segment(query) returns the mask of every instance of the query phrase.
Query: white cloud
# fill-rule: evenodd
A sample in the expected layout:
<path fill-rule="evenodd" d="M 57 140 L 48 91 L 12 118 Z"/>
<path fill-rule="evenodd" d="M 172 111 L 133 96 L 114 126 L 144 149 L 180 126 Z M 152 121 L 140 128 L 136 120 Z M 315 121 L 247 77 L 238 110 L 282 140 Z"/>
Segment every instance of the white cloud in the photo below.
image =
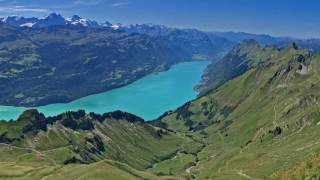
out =
<path fill-rule="evenodd" d="M 116 2 L 118 3 L 114 3 L 110 6 L 115 7 L 120 7 L 124 6 L 129 5 L 132 3 L 130 2 Z"/>
<path fill-rule="evenodd" d="M 48 9 L 38 8 L 34 8 L 22 6 L 7 6 L 3 7 L 0 7 L 0 12 L 12 13 L 13 12 L 29 12 L 44 13 L 48 12 Z"/>

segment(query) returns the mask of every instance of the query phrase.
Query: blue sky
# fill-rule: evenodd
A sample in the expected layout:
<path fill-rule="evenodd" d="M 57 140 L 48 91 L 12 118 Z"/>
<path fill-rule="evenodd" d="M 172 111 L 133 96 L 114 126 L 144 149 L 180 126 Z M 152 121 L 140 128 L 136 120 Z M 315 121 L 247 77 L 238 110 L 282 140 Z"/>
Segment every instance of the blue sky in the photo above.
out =
<path fill-rule="evenodd" d="M 0 0 L 0 16 L 13 15 L 36 16 L 43 16 L 51 12 L 58 12 L 65 16 L 70 16 L 75 14 L 102 22 L 103 21 L 109 21 L 113 23 L 131 24 L 140 23 L 150 23 L 167 25 L 171 27 L 192 28 L 209 31 L 238 31 L 269 34 L 277 36 L 289 36 L 307 38 L 312 37 L 316 37 L 320 38 L 320 1 L 314 0 Z"/>

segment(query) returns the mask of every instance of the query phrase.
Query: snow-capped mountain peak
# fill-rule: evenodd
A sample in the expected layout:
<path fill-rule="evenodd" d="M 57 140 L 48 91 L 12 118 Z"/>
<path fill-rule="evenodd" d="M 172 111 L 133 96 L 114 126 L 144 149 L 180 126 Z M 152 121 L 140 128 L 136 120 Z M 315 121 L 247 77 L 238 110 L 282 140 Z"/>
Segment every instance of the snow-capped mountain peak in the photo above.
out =
<path fill-rule="evenodd" d="M 7 16 L 9 17 L 2 18 L 2 20 L 1 21 L 5 23 L 9 24 L 13 26 L 18 26 L 25 25 L 29 24 L 28 25 L 34 24 L 37 19 L 38 18 L 25 18 L 21 16 Z"/>
<path fill-rule="evenodd" d="M 83 18 L 77 15 L 74 15 L 70 18 L 66 18 L 66 23 L 69 24 L 75 25 L 79 25 L 87 27 L 99 27 L 99 25 L 96 21 L 92 21 L 88 19 Z"/>
<path fill-rule="evenodd" d="M 37 18 L 31 17 L 33 18 L 27 18 L 20 16 L 9 16 L 4 18 L 0 18 L 1 21 L 10 25 L 18 27 L 35 27 L 40 28 L 52 26 L 71 25 L 78 25 L 86 27 L 97 27 L 101 26 L 95 21 L 92 21 L 88 19 L 83 18 L 77 15 L 75 15 L 69 18 L 65 18 L 60 14 L 56 13 L 52 13 L 47 16 L 41 18 Z"/>
<path fill-rule="evenodd" d="M 99 24 L 98 22 L 88 19 L 82 17 L 77 15 L 73 15 L 73 16 L 68 18 L 64 18 L 61 14 L 56 13 L 52 13 L 47 16 L 40 18 L 30 17 L 32 18 L 27 18 L 20 16 L 9 16 L 4 18 L 0 18 L 1 22 L 17 27 L 39 28 L 43 28 L 53 26 L 60 26 L 69 25 L 80 26 L 90 28 L 110 28 L 114 30 L 121 30 L 125 31 L 129 33 L 141 33 L 148 34 L 152 36 L 161 35 L 165 34 L 170 33 L 173 29 L 160 25 L 150 24 L 140 24 L 130 25 L 126 26 L 119 23 L 113 24 L 107 21 L 103 23 Z"/>
<path fill-rule="evenodd" d="M 65 20 L 63 16 L 59 14 L 55 13 L 52 13 L 47 16 L 46 17 L 37 19 L 37 22 L 31 27 L 47 27 L 52 26 L 63 25 L 65 24 Z"/>

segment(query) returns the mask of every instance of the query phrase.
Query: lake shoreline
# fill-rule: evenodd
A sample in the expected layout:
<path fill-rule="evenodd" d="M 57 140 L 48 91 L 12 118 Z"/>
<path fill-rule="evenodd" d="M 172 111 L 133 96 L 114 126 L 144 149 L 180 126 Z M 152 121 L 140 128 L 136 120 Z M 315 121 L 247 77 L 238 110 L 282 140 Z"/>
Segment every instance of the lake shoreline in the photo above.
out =
<path fill-rule="evenodd" d="M 150 74 L 128 85 L 108 91 L 83 97 L 69 103 L 59 103 L 36 107 L 0 106 L 0 119 L 16 119 L 24 111 L 30 109 L 37 109 L 45 115 L 48 116 L 53 116 L 68 111 L 75 111 L 82 109 L 88 112 L 103 113 L 118 110 L 125 111 L 139 116 L 146 120 L 154 119 L 158 116 L 167 111 L 172 110 L 182 104 L 197 97 L 197 92 L 193 89 L 199 82 L 206 66 L 211 62 L 209 61 L 205 61 L 192 61 L 179 63 L 172 66 L 167 70 Z M 163 98 L 167 98 L 173 101 L 169 103 L 163 100 Z M 184 80 L 188 78 L 188 82 Z M 184 81 L 186 83 L 180 83 Z M 183 97 L 177 97 L 178 95 Z M 152 106 L 151 108 L 146 106 Z"/>

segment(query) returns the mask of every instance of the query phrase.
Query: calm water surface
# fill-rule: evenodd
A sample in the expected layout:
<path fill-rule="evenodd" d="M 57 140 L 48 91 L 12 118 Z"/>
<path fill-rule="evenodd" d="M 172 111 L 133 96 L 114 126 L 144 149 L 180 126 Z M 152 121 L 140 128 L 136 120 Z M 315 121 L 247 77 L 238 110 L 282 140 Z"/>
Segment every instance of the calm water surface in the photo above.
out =
<path fill-rule="evenodd" d="M 205 68 L 209 63 L 209 61 L 196 61 L 192 62 L 187 62 L 178 64 L 171 67 L 170 70 L 156 74 L 149 75 L 129 85 L 116 89 L 105 92 L 84 97 L 69 103 L 52 104 L 35 108 L 47 116 L 52 116 L 70 110 L 75 111 L 81 109 L 83 109 L 89 112 L 103 113 L 118 110 L 126 111 L 142 117 L 147 120 L 151 120 L 156 118 L 168 110 L 173 110 L 188 101 L 196 98 L 197 93 L 193 88 L 198 83 Z M 27 109 L 23 107 L 0 106 L 0 119 L 8 120 L 11 119 L 16 119 L 21 113 Z"/>

